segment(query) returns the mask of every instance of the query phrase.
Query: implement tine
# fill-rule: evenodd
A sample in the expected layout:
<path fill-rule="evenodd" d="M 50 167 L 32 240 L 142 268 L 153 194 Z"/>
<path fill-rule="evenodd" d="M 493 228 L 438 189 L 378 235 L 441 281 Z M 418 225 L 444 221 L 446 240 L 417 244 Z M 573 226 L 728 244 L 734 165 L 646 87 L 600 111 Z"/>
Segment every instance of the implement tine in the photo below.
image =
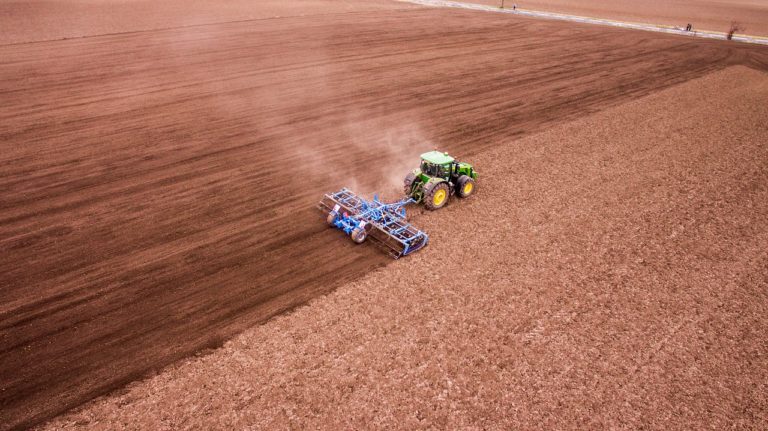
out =
<path fill-rule="evenodd" d="M 355 237 L 352 231 L 364 226 L 369 236 L 376 245 L 383 249 L 391 256 L 396 259 L 422 248 L 428 243 L 428 236 L 407 221 L 405 206 L 415 201 L 408 198 L 389 204 L 381 202 L 376 194 L 371 202 L 361 198 L 354 193 L 345 188 L 337 192 L 324 195 L 318 206 L 323 211 L 329 213 L 343 209 L 343 214 L 334 219 L 334 226 Z"/>

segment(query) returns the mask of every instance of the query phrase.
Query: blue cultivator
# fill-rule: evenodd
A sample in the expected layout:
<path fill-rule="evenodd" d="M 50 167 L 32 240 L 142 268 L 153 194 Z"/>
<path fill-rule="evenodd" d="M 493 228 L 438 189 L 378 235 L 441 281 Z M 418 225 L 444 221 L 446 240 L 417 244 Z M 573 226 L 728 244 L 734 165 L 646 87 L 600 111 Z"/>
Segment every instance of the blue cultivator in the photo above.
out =
<path fill-rule="evenodd" d="M 351 237 L 354 242 L 361 243 L 370 237 L 375 243 L 383 248 L 395 259 L 407 255 L 424 247 L 428 242 L 427 234 L 419 230 L 406 221 L 405 205 L 416 202 L 409 198 L 394 203 L 386 204 L 379 201 L 376 195 L 371 202 L 363 199 L 344 187 L 338 192 L 326 194 L 319 204 L 319 208 L 328 214 L 327 219 L 328 224 L 342 230 Z"/>

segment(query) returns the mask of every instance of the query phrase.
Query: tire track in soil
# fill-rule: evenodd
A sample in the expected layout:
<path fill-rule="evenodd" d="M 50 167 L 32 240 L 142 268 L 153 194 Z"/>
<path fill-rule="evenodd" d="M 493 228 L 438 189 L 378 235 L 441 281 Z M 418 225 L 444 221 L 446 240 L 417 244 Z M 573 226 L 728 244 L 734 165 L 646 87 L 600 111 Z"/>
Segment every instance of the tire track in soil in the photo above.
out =
<path fill-rule="evenodd" d="M 0 138 L 0 256 L 0 341 L 0 421 L 2 429 L 27 427 L 205 348 L 214 347 L 237 332 L 324 293 L 389 260 L 370 247 L 356 247 L 322 224 L 313 206 L 323 192 L 354 182 L 361 191 L 397 189 L 382 179 L 432 142 L 465 158 L 494 144 L 608 107 L 741 61 L 754 67 L 765 64 L 765 51 L 672 37 L 543 22 L 514 21 L 481 14 L 420 10 L 374 14 L 336 15 L 229 24 L 0 47 Z"/>

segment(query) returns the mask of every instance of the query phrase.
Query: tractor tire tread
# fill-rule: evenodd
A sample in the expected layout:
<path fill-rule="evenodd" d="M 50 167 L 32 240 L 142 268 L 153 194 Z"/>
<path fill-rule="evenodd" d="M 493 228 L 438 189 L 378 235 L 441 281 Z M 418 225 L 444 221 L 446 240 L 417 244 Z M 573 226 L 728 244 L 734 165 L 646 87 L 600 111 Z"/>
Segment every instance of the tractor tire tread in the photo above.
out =
<path fill-rule="evenodd" d="M 425 207 L 429 210 L 436 210 L 441 208 L 445 206 L 448 200 L 450 195 L 450 191 L 447 183 L 443 181 L 435 183 L 432 183 L 426 186 L 424 192 L 424 203 Z M 445 199 L 441 205 L 437 206 L 434 205 L 434 194 L 441 189 L 445 190 L 446 194 Z"/>
<path fill-rule="evenodd" d="M 475 181 L 470 177 L 466 175 L 460 175 L 457 181 L 456 190 L 457 196 L 461 198 L 467 198 L 473 194 L 476 187 Z M 472 183 L 472 188 L 469 193 L 465 193 L 465 188 L 467 183 Z"/>

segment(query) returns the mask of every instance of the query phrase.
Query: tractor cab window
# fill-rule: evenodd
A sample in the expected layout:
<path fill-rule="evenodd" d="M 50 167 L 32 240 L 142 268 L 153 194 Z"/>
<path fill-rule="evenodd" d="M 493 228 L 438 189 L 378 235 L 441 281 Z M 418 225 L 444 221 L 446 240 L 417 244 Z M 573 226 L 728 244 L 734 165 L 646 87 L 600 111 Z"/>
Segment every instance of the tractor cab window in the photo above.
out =
<path fill-rule="evenodd" d="M 440 172 L 440 166 L 438 165 L 433 164 L 426 161 L 422 161 L 421 168 L 422 172 L 429 176 L 439 176 Z"/>
<path fill-rule="evenodd" d="M 423 160 L 421 164 L 421 171 L 425 174 L 432 177 L 445 178 L 451 175 L 452 170 L 451 165 L 442 165 L 431 163 L 427 161 Z"/>

